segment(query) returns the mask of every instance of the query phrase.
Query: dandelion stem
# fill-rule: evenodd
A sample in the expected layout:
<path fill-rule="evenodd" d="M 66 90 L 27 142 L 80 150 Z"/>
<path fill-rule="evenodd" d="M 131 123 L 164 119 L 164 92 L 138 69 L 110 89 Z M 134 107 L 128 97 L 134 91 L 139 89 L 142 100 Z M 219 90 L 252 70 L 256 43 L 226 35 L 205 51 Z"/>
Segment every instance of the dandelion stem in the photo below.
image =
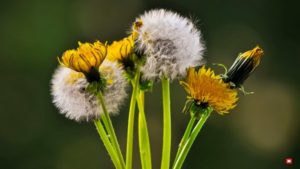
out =
<path fill-rule="evenodd" d="M 194 116 L 193 115 L 190 119 L 190 120 L 183 136 L 179 145 L 176 156 L 174 160 L 175 161 L 177 161 L 179 155 L 182 150 L 184 145 L 188 139 L 190 135 L 193 128 L 194 124 L 196 120 L 196 117 Z"/>
<path fill-rule="evenodd" d="M 210 115 L 212 111 L 212 109 L 208 109 L 207 112 L 203 113 L 200 118 L 196 125 L 195 126 L 190 136 L 183 146 L 183 147 L 180 153 L 179 154 L 178 158 L 174 163 L 173 169 L 181 169 L 182 166 L 187 156 L 187 155 L 191 148 L 197 136 L 201 130 L 206 121 Z"/>
<path fill-rule="evenodd" d="M 134 125 L 135 113 L 136 101 L 136 97 L 138 92 L 138 88 L 139 82 L 140 73 L 138 70 L 134 80 L 132 80 L 132 85 L 133 89 L 132 90 L 132 94 L 130 104 L 128 120 L 127 138 L 126 155 L 126 169 L 132 169 L 132 161 L 133 143 Z"/>
<path fill-rule="evenodd" d="M 102 108 L 104 113 L 101 115 L 101 119 L 102 119 L 106 130 L 109 136 L 111 142 L 117 153 L 119 159 L 121 163 L 121 165 L 123 169 L 125 168 L 125 164 L 123 156 L 117 139 L 112 123 L 110 117 L 106 108 L 104 99 L 101 90 L 100 92 L 99 90 L 97 95 Z"/>
<path fill-rule="evenodd" d="M 162 86 L 163 104 L 163 141 L 162 154 L 161 169 L 168 169 L 170 164 L 171 143 L 171 120 L 170 95 L 170 86 L 169 79 L 165 78 L 162 78 Z"/>
<path fill-rule="evenodd" d="M 96 127 L 98 133 L 101 139 L 102 140 L 105 147 L 108 152 L 108 154 L 109 154 L 114 165 L 117 169 L 122 169 L 121 163 L 120 162 L 118 158 L 117 152 L 116 151 L 112 145 L 109 139 L 108 138 L 107 133 L 106 133 L 103 125 L 100 120 L 94 120 L 94 123 Z"/>
<path fill-rule="evenodd" d="M 140 155 L 142 167 L 142 169 L 152 169 L 151 152 L 151 150 L 149 136 L 146 119 L 144 108 L 144 91 L 139 91 L 139 93 L 137 96 L 137 102 L 139 110 L 138 123 L 138 127 L 139 143 Z"/>

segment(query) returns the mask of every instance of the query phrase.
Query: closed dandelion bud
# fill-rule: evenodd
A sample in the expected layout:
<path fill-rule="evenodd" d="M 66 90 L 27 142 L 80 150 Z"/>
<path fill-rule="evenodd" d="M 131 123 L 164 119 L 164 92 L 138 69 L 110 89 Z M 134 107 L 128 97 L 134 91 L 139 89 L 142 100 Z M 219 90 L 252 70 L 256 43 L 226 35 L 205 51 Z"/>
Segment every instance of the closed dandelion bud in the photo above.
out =
<path fill-rule="evenodd" d="M 74 70 L 61 66 L 55 71 L 51 82 L 52 86 L 51 90 L 53 98 L 53 102 L 60 111 L 60 113 L 65 115 L 68 118 L 77 121 L 90 121 L 99 118 L 103 111 L 101 106 L 95 94 L 88 91 L 87 89 L 90 84 L 85 77 L 83 73 L 74 71 Z M 114 63 L 109 61 L 105 61 L 101 64 L 100 69 L 101 74 L 106 81 L 106 85 L 104 89 L 103 88 L 103 93 L 107 109 L 110 114 L 117 114 L 120 106 L 126 96 L 126 88 L 127 84 L 126 80 L 122 76 L 122 70 Z"/>
<path fill-rule="evenodd" d="M 263 55 L 263 50 L 258 46 L 253 49 L 240 54 L 238 56 L 228 71 L 224 76 L 224 81 L 228 83 L 230 83 L 233 88 L 239 88 L 250 75 L 256 68 L 260 63 L 261 58 Z"/>
<path fill-rule="evenodd" d="M 146 59 L 145 64 L 141 67 L 142 74 L 144 79 L 155 80 L 164 77 L 171 79 L 171 80 L 184 77 L 187 68 L 197 66 L 203 63 L 202 55 L 204 50 L 204 45 L 201 40 L 201 34 L 190 19 L 183 17 L 176 13 L 162 9 L 158 10 L 151 10 L 140 16 L 135 23 L 133 27 L 133 32 L 137 36 L 136 41 L 136 52 L 145 55 Z"/>
<path fill-rule="evenodd" d="M 226 83 L 222 80 L 221 76 L 215 74 L 211 69 L 206 69 L 204 66 L 197 70 L 194 68 L 189 68 L 187 72 L 187 76 L 185 80 L 180 82 L 185 89 L 188 94 L 188 102 L 187 111 L 191 111 L 193 113 L 199 113 L 211 108 L 220 114 L 228 113 L 232 109 L 236 106 L 236 103 L 238 99 L 237 95 L 237 91 L 235 89 L 231 89 L 228 83 Z"/>

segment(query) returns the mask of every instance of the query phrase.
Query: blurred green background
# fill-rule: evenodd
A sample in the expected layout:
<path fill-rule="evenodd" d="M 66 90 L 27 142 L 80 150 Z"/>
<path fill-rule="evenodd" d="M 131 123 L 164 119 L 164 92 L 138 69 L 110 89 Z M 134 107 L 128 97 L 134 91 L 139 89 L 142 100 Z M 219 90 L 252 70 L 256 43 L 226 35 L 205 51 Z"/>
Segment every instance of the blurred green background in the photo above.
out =
<path fill-rule="evenodd" d="M 229 66 L 233 61 L 238 53 L 252 48 L 258 44 L 264 49 L 265 54 L 261 65 L 246 83 L 246 90 L 255 91 L 254 95 L 240 97 L 239 106 L 228 115 L 224 116 L 213 114 L 196 141 L 184 165 L 184 169 L 265 169 L 300 168 L 300 151 L 299 100 L 300 90 L 299 85 L 300 47 L 299 33 L 300 27 L 299 16 L 299 3 L 287 0 L 250 0 L 246 1 L 234 0 L 223 1 L 219 0 L 187 0 L 183 1 L 165 0 L 147 0 L 143 1 L 135 0 L 124 1 L 118 0 L 103 1 L 91 0 L 82 1 L 76 0 L 54 0 L 50 1 L 32 0 L 22 1 L 1 1 L 0 12 L 0 75 L 1 79 L 0 88 L 0 169 L 109 169 L 114 168 L 92 124 L 84 123 L 79 124 L 61 116 L 51 102 L 50 89 L 50 80 L 53 73 L 58 64 L 56 59 L 64 50 L 77 47 L 77 41 L 112 40 L 119 39 L 125 36 L 135 18 L 146 10 L 154 8 L 165 8 L 174 10 L 197 21 L 197 26 L 201 29 L 207 48 L 205 55 L 208 64 L 215 63 L 224 63 Z M 159 168 L 161 155 L 162 121 L 161 93 L 160 84 L 156 84 L 152 92 L 147 95 L 146 111 L 149 123 L 154 165 L 154 169 Z M 181 113 L 185 100 L 186 94 L 176 80 L 172 86 L 173 157 L 178 143 L 189 117 Z M 120 139 L 123 150 L 125 150 L 125 143 L 128 106 L 124 105 L 119 115 L 113 118 L 117 134 Z M 288 167 L 283 163 L 286 157 L 294 157 L 294 165 Z M 134 157 L 135 168 L 140 168 L 136 145 Z M 220 68 L 215 69 L 220 72 Z"/>

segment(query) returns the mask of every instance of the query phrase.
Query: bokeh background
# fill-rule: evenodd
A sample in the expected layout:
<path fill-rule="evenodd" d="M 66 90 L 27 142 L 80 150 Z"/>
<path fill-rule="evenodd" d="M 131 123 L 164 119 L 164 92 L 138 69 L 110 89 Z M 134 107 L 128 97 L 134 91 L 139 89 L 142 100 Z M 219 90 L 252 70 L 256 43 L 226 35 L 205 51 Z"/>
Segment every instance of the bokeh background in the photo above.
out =
<path fill-rule="evenodd" d="M 299 108 L 300 86 L 299 71 L 300 61 L 299 52 L 300 40 L 299 3 L 287 0 L 229 0 L 225 1 L 217 0 L 187 0 L 183 1 L 167 0 L 156 1 L 152 0 L 130 0 L 126 1 L 118 0 L 103 1 L 91 0 L 82 1 L 78 0 L 34 0 L 20 1 L 1 1 L 0 8 L 0 113 L 0 169 L 111 169 L 113 166 L 94 128 L 93 124 L 85 123 L 78 124 L 61 116 L 51 102 L 50 89 L 50 80 L 53 73 L 58 64 L 56 59 L 64 50 L 77 47 L 77 41 L 93 41 L 97 39 L 110 42 L 125 36 L 135 18 L 146 10 L 154 8 L 165 8 L 174 10 L 197 21 L 197 26 L 201 29 L 207 48 L 205 55 L 208 65 L 215 63 L 224 63 L 229 66 L 233 61 L 237 54 L 252 48 L 258 44 L 264 49 L 265 55 L 261 65 L 246 83 L 246 90 L 255 91 L 254 95 L 240 97 L 239 106 L 228 115 L 224 116 L 213 114 L 196 141 L 184 165 L 184 169 L 265 169 L 300 168 L 300 144 Z M 146 111 L 150 130 L 154 168 L 160 168 L 162 129 L 162 113 L 160 84 L 156 84 L 152 92 L 146 95 Z M 174 81 L 171 89 L 172 93 L 173 155 L 189 117 L 181 113 L 186 97 L 184 90 Z M 120 115 L 113 118 L 113 122 L 123 150 L 125 150 L 125 143 L 128 105 L 122 108 Z M 138 150 L 136 145 L 134 157 L 134 168 L 140 168 Z M 284 164 L 285 157 L 294 157 L 294 165 L 289 167 Z M 220 67 L 215 70 L 221 72 Z"/>

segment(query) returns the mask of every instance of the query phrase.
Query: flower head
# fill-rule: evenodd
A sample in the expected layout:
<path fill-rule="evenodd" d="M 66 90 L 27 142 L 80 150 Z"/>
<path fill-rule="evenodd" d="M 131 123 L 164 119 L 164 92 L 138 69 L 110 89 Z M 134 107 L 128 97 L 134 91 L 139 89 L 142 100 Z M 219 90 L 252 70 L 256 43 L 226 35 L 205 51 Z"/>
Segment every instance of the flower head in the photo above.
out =
<path fill-rule="evenodd" d="M 181 81 L 181 84 L 185 89 L 189 95 L 188 99 L 193 101 L 195 105 L 200 107 L 204 109 L 210 107 L 220 114 L 223 114 L 234 108 L 238 99 L 237 94 L 237 90 L 231 89 L 229 85 L 223 81 L 219 75 L 215 75 L 211 69 L 206 69 L 204 66 L 197 71 L 194 67 L 188 69 L 187 77 L 185 81 Z"/>
<path fill-rule="evenodd" d="M 111 45 L 108 46 L 108 54 L 107 59 L 113 61 L 121 61 L 125 58 L 131 55 L 134 51 L 134 40 L 133 35 L 131 35 L 123 39 L 118 41 L 114 41 Z"/>
<path fill-rule="evenodd" d="M 138 36 L 138 32 L 137 30 L 142 26 L 142 22 L 141 21 L 137 21 L 133 24 L 131 33 L 129 36 L 118 41 L 114 41 L 111 45 L 108 46 L 108 50 L 107 59 L 111 61 L 117 61 L 122 67 L 125 70 L 126 74 L 125 74 L 127 78 L 132 79 L 134 76 L 136 71 L 137 65 L 141 64 L 143 61 L 142 62 L 142 57 L 138 54 L 136 53 L 135 48 L 135 41 Z"/>
<path fill-rule="evenodd" d="M 227 82 L 231 83 L 231 84 L 233 88 L 240 87 L 243 83 L 256 68 L 260 63 L 261 58 L 263 55 L 264 54 L 262 49 L 258 46 L 257 45 L 254 49 L 247 51 L 238 55 L 238 56 L 228 71 L 224 76 L 224 81 Z"/>
<path fill-rule="evenodd" d="M 138 60 L 136 55 L 133 53 L 135 53 L 134 48 L 134 36 L 132 33 L 131 35 L 123 39 L 118 41 L 114 41 L 111 45 L 108 46 L 108 50 L 107 59 L 114 62 L 118 62 L 119 64 L 125 72 L 126 77 L 130 79 L 131 79 L 134 77 L 136 70 L 137 60 Z"/>
<path fill-rule="evenodd" d="M 52 79 L 52 91 L 53 101 L 56 106 L 60 111 L 60 113 L 65 115 L 68 118 L 77 121 L 89 121 L 100 117 L 101 114 L 103 114 L 103 110 L 95 94 L 88 91 L 87 89 L 90 84 L 82 73 L 60 66 L 55 72 Z M 120 106 L 127 94 L 126 93 L 127 81 L 123 78 L 122 74 L 122 70 L 116 65 L 116 63 L 105 60 L 100 67 L 100 71 L 102 75 L 107 81 L 105 88 L 103 89 L 103 93 L 107 109 L 109 113 L 113 114 L 117 114 Z"/>
<path fill-rule="evenodd" d="M 79 46 L 76 50 L 74 49 L 68 50 L 64 52 L 61 58 L 59 61 L 62 65 L 71 69 L 77 72 L 79 72 L 83 73 L 86 77 L 88 81 L 95 81 L 99 80 L 100 76 L 98 71 L 99 67 L 104 60 L 106 56 L 107 52 L 107 46 L 98 41 L 96 41 L 96 42 L 92 44 L 88 43 L 80 43 L 79 41 Z"/>
<path fill-rule="evenodd" d="M 133 26 L 133 32 L 137 32 L 136 45 L 136 51 L 145 55 L 146 59 L 145 65 L 141 69 L 144 79 L 155 80 L 164 77 L 172 79 L 170 80 L 183 77 L 186 72 L 186 68 L 202 65 L 202 56 L 204 49 L 204 45 L 201 40 L 201 34 L 190 19 L 183 17 L 176 13 L 162 9 L 157 10 L 151 10 L 140 16 L 134 24 L 139 26 Z"/>

